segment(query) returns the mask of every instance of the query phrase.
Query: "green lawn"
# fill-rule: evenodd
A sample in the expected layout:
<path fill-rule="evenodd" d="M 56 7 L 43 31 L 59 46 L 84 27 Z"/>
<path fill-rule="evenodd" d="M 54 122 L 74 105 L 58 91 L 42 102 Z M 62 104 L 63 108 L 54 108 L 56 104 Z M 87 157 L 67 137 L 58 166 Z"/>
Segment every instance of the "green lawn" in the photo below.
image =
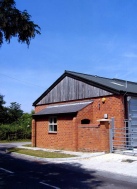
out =
<path fill-rule="evenodd" d="M 32 144 L 26 144 L 22 146 L 28 147 L 32 147 Z"/>
<path fill-rule="evenodd" d="M 66 154 L 65 154 L 58 152 L 48 152 L 40 150 L 32 150 L 28 149 L 16 148 L 12 148 L 7 151 L 11 152 L 15 152 L 17 153 L 29 155 L 37 157 L 48 158 L 66 158 L 71 157 L 75 157 L 77 156 Z"/>

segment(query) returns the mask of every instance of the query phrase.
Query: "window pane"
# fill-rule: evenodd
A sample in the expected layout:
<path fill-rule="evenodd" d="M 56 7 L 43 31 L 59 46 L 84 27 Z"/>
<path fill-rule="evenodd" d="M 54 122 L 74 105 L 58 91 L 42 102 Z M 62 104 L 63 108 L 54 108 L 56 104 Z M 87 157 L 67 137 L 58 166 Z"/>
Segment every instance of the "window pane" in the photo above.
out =
<path fill-rule="evenodd" d="M 52 123 L 52 118 L 51 119 L 50 117 L 49 122 Z"/>
<path fill-rule="evenodd" d="M 49 117 L 49 132 L 57 132 L 57 118 L 55 117 Z"/>
<path fill-rule="evenodd" d="M 54 119 L 54 123 L 57 123 L 57 119 L 55 117 Z"/>
<path fill-rule="evenodd" d="M 53 125 L 49 125 L 49 131 L 54 131 L 54 129 Z"/>
<path fill-rule="evenodd" d="M 57 125 L 54 125 L 54 131 L 57 131 Z"/>

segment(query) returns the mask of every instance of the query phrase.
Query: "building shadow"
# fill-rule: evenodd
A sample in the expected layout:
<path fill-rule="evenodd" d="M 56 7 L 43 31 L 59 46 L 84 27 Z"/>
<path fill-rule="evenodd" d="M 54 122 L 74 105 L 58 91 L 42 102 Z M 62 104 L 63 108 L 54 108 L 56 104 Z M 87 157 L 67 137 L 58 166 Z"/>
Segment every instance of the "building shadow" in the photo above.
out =
<path fill-rule="evenodd" d="M 49 189 L 53 188 L 60 189 L 58 188 L 65 189 L 88 189 L 100 187 L 104 185 L 104 181 L 96 177 L 96 171 L 92 170 L 87 170 L 83 168 L 82 168 L 81 164 L 77 163 L 53 163 L 46 161 L 42 159 L 29 158 L 17 157 L 9 153 L 1 153 L 0 151 L 0 189 L 34 189 L 45 188 Z"/>

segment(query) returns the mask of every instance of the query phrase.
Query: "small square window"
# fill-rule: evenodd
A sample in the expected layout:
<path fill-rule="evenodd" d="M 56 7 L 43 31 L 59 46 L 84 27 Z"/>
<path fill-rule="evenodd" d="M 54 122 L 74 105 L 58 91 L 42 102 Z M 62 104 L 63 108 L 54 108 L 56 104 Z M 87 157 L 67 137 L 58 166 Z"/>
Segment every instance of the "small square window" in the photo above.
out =
<path fill-rule="evenodd" d="M 57 118 L 55 117 L 50 117 L 49 120 L 49 133 L 56 133 L 57 131 Z"/>

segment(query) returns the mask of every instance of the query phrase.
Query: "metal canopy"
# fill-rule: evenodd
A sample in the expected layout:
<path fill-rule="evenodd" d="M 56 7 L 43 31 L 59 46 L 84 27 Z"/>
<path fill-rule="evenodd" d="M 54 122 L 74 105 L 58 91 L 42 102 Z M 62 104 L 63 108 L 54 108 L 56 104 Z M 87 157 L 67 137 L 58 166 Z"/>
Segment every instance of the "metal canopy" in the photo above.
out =
<path fill-rule="evenodd" d="M 88 105 L 92 103 L 94 101 L 84 101 L 86 102 L 73 103 L 69 104 L 69 103 L 58 105 L 54 105 L 48 106 L 48 107 L 33 115 L 33 116 L 46 115 L 61 114 L 71 113 L 75 113 L 86 107 Z"/>

